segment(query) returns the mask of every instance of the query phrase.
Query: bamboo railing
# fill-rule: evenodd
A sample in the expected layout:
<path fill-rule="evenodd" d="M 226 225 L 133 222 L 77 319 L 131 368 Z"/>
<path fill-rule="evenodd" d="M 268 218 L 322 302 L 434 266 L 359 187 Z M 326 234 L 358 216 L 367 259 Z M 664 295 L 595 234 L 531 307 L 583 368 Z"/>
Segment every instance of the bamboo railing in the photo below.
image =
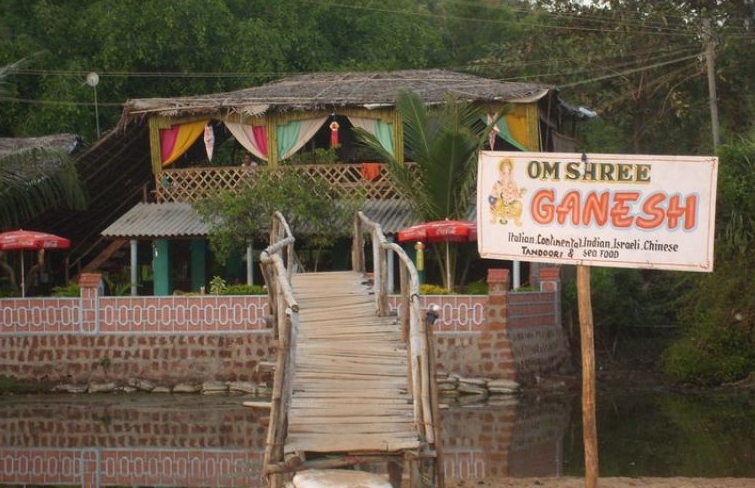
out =
<path fill-rule="evenodd" d="M 155 199 L 156 203 L 177 202 L 192 202 L 209 196 L 219 190 L 226 190 L 238 193 L 245 188 L 254 186 L 256 173 L 265 169 L 265 167 L 236 167 L 203 167 L 172 169 L 167 169 L 155 175 Z M 361 164 L 339 164 L 283 165 L 278 168 L 282 171 L 294 172 L 303 179 L 322 179 L 327 182 L 332 190 L 332 194 L 319 196 L 329 198 L 334 194 L 338 196 L 363 196 L 369 199 L 390 199 L 399 198 L 387 175 L 387 170 L 384 164 L 380 164 L 381 172 L 372 179 L 367 179 L 363 173 Z"/>
<path fill-rule="evenodd" d="M 440 419 L 437 392 L 435 381 L 435 370 L 431 327 L 428 327 L 420 303 L 418 274 L 413 262 L 399 245 L 387 241 L 379 224 L 366 217 L 361 211 L 354 217 L 353 230 L 352 261 L 354 271 L 365 272 L 364 245 L 363 237 L 365 228 L 369 232 L 373 258 L 373 283 L 378 315 L 383 316 L 388 315 L 388 291 L 387 274 L 389 253 L 394 252 L 398 256 L 400 265 L 400 321 L 404 341 L 407 345 L 409 363 L 408 372 L 408 389 L 412 395 L 416 430 L 428 449 L 435 451 L 436 472 L 439 482 L 438 486 L 443 486 L 439 446 Z"/>
<path fill-rule="evenodd" d="M 273 335 L 277 341 L 277 352 L 269 424 L 267 435 L 264 462 L 265 473 L 270 475 L 270 488 L 279 488 L 283 486 L 283 474 L 269 472 L 268 467 L 284 462 L 284 447 L 288 420 L 287 416 L 293 389 L 293 378 L 299 319 L 299 306 L 293 294 L 291 279 L 295 270 L 294 244 L 295 240 L 285 219 L 281 213 L 276 211 L 273 216 L 270 234 L 270 244 L 260 255 L 261 267 L 268 291 L 270 313 L 273 317 Z"/>

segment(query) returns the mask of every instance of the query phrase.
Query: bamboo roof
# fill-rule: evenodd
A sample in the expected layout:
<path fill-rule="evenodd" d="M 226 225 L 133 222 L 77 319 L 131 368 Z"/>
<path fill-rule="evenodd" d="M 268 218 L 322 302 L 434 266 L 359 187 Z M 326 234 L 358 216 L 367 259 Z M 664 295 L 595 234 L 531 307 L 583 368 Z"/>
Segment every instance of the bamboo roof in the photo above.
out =
<path fill-rule="evenodd" d="M 74 153 L 82 143 L 81 138 L 73 134 L 63 133 L 37 137 L 15 138 L 0 137 L 0 159 L 10 154 L 30 149 L 37 148 L 58 150 L 68 154 Z"/>
<path fill-rule="evenodd" d="M 257 115 L 272 110 L 281 112 L 327 110 L 339 107 L 382 108 L 394 106 L 396 96 L 399 91 L 413 91 L 419 95 L 429 104 L 440 103 L 449 92 L 464 101 L 486 103 L 496 102 L 529 103 L 538 100 L 553 90 L 554 86 L 535 83 L 504 82 L 451 71 L 435 69 L 431 70 L 412 70 L 377 72 L 327 72 L 307 74 L 289 77 L 260 86 L 229 92 L 184 97 L 136 99 L 129 100 L 125 105 L 121 125 L 133 118 L 151 114 L 173 117 L 216 115 L 235 113 L 247 115 Z"/>

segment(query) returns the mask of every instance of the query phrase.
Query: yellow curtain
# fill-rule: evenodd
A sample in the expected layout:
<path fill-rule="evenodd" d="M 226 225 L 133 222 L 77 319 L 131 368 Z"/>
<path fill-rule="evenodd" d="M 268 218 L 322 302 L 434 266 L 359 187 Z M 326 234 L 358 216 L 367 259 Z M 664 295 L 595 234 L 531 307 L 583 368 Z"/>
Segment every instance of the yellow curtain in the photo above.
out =
<path fill-rule="evenodd" d="M 203 120 L 203 121 L 181 124 L 172 150 L 168 158 L 162 161 L 162 166 L 164 167 L 169 165 L 186 152 L 202 133 L 209 120 Z"/>
<path fill-rule="evenodd" d="M 529 130 L 527 122 L 527 118 L 525 115 L 507 114 L 505 118 L 507 124 L 511 135 L 515 140 L 525 148 L 529 148 Z"/>

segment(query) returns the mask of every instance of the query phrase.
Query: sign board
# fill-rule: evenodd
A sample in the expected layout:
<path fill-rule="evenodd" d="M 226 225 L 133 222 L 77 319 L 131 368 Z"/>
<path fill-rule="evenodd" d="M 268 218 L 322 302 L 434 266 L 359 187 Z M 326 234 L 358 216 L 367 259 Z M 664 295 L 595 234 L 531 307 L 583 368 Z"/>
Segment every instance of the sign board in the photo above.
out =
<path fill-rule="evenodd" d="M 533 153 L 482 151 L 479 158 L 477 196 L 478 247 L 481 257 L 487 258 L 617 267 L 662 269 L 709 272 L 713 269 L 714 218 L 718 159 L 714 157 L 623 155 L 559 153 Z"/>

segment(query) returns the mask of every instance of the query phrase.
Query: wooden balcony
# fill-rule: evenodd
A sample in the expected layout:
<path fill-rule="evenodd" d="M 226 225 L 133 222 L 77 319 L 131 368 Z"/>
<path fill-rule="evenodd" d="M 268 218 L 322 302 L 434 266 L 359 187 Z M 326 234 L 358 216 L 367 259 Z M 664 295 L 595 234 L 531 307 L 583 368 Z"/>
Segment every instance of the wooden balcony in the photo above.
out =
<path fill-rule="evenodd" d="M 264 167 L 248 168 L 236 166 L 232 167 L 203 167 L 179 169 L 168 169 L 155 176 L 155 201 L 159 203 L 172 202 L 192 202 L 206 197 L 220 190 L 239 192 L 243 189 L 254 185 L 256 173 L 264 169 Z M 281 166 L 279 170 L 296 172 L 302 178 L 321 178 L 328 182 L 339 196 L 363 195 L 369 199 L 399 199 L 387 175 L 384 163 L 367 168 L 360 164 L 313 164 Z M 379 174 L 374 170 L 379 166 Z"/>

